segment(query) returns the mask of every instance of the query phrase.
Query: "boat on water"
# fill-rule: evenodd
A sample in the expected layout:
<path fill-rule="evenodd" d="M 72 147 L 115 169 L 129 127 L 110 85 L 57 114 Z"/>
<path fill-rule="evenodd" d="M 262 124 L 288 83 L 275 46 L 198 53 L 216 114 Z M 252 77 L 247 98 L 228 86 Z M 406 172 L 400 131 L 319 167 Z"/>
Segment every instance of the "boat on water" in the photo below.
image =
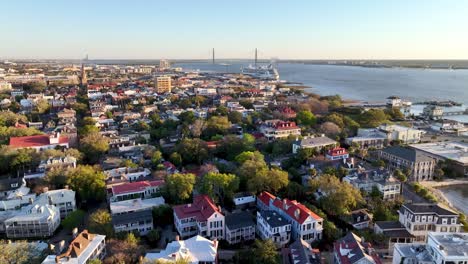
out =
<path fill-rule="evenodd" d="M 241 67 L 241 72 L 243 75 L 247 75 L 255 78 L 273 80 L 279 80 L 279 74 L 277 69 L 274 63 L 271 63 L 267 65 L 258 65 L 257 62 L 257 49 L 255 49 L 255 63 L 254 65 L 250 64 L 249 66 L 245 67 Z"/>
<path fill-rule="evenodd" d="M 247 67 L 243 67 L 241 68 L 241 72 L 243 75 L 247 75 L 251 76 L 255 78 L 264 79 L 279 80 L 279 74 L 276 68 L 273 64 L 268 64 L 270 65 L 263 65 L 259 66 L 255 65 L 250 65 Z"/>

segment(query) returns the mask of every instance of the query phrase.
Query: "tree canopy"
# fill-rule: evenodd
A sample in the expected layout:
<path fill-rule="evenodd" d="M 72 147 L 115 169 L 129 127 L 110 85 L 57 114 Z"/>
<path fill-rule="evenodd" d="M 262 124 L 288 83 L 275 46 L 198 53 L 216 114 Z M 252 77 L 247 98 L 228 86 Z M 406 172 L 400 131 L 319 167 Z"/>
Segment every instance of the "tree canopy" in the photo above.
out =
<path fill-rule="evenodd" d="M 180 203 L 185 201 L 191 197 L 193 190 L 195 182 L 195 174 L 186 174 L 176 173 L 167 176 L 165 182 L 165 190 L 166 198 L 175 203 Z"/>
<path fill-rule="evenodd" d="M 105 179 L 106 177 L 102 171 L 95 168 L 95 167 L 87 165 L 80 165 L 75 168 L 70 170 L 67 174 L 67 183 L 70 187 L 72 189 L 76 191 L 78 196 L 82 201 L 86 201 L 90 200 L 99 201 L 103 200 L 105 197 Z"/>
<path fill-rule="evenodd" d="M 355 188 L 347 182 L 340 182 L 339 178 L 329 174 L 325 174 L 315 178 L 310 181 L 311 191 L 315 192 L 319 190 L 323 194 L 318 200 L 321 206 L 328 214 L 333 215 L 342 215 L 346 214 L 356 207 L 358 204 L 363 202 L 362 196 L 359 190 Z"/>
<path fill-rule="evenodd" d="M 233 174 L 229 174 L 213 172 L 210 172 L 203 176 L 199 184 L 199 189 L 200 193 L 206 194 L 211 197 L 214 201 L 219 202 L 223 202 L 225 198 L 232 198 L 232 196 L 239 187 L 239 179 Z"/>

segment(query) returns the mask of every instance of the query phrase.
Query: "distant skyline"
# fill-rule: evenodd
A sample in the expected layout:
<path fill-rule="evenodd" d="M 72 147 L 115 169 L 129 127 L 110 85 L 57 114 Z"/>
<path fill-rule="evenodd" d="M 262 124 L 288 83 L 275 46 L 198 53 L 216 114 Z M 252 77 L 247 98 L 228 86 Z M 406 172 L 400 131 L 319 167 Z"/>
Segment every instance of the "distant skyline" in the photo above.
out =
<path fill-rule="evenodd" d="M 338 0 L 323 1 L 315 0 L 281 1 L 272 0 L 202 1 L 181 0 L 176 2 L 168 1 L 157 1 L 83 0 L 74 2 L 55 0 L 42 1 L 20 0 L 2 2 L 0 44 L 0 59 L 82 59 L 88 54 L 90 59 L 210 59 L 211 49 L 215 48 L 217 58 L 252 58 L 255 47 L 259 49 L 259 58 L 264 59 L 275 57 L 282 59 L 468 59 L 468 1 L 462 0 L 392 1 L 358 0 L 354 1 Z"/>

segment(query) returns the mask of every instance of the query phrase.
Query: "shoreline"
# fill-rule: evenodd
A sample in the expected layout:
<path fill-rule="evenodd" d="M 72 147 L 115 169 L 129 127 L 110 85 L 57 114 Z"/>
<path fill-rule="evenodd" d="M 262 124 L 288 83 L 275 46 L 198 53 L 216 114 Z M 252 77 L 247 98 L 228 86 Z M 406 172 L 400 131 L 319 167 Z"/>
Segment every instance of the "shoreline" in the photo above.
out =
<path fill-rule="evenodd" d="M 466 210 L 458 207 L 452 202 L 450 200 L 444 193 L 444 192 L 439 189 L 441 187 L 455 186 L 462 185 L 468 185 L 468 179 L 466 180 L 451 180 L 439 182 L 433 182 L 435 181 L 427 182 L 421 182 L 420 184 L 426 188 L 430 191 L 437 197 L 439 205 L 440 204 L 441 204 L 458 213 L 467 215 L 468 213 Z"/>

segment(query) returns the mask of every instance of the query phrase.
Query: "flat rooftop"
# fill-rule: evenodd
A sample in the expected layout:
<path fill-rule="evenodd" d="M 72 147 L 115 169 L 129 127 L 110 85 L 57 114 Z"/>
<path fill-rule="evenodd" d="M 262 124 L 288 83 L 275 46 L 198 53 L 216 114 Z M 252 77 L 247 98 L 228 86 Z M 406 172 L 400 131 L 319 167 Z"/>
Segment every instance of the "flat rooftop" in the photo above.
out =
<path fill-rule="evenodd" d="M 465 165 L 468 165 L 468 144 L 460 142 L 451 141 L 449 142 L 440 142 L 419 144 L 415 144 L 409 145 L 413 148 L 419 150 L 438 156 L 442 158 L 454 160 Z"/>
<path fill-rule="evenodd" d="M 429 233 L 428 243 L 434 242 L 445 255 L 450 256 L 455 256 L 468 257 L 468 233 L 434 233 Z"/>
<path fill-rule="evenodd" d="M 428 262 L 432 261 L 432 258 L 429 253 L 427 249 L 425 244 L 421 243 L 398 243 L 393 246 L 401 253 L 401 256 L 407 259 L 416 259 L 420 261 L 421 262 Z"/>

